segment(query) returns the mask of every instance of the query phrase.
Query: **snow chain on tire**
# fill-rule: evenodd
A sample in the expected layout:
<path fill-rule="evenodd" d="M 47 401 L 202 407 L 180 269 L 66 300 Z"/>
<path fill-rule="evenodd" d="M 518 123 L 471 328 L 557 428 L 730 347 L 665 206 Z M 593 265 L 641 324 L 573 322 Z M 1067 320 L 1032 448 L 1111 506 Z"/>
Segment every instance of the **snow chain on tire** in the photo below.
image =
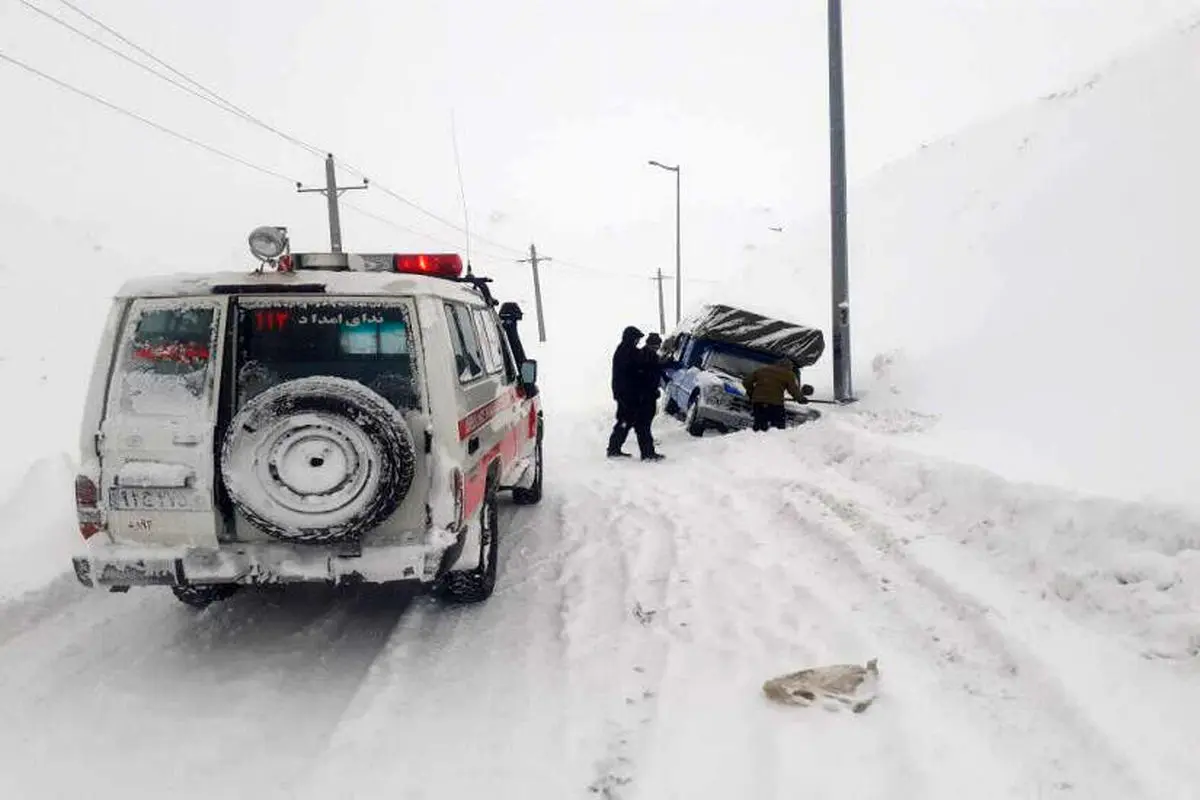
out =
<path fill-rule="evenodd" d="M 479 566 L 465 571 L 452 571 L 445 574 L 440 581 L 439 593 L 443 598 L 452 602 L 468 604 L 484 602 L 493 594 L 496 581 L 498 564 L 499 520 L 497 491 L 494 483 L 489 483 L 480 512 L 480 518 L 487 531 L 481 530 L 481 562 Z"/>
<path fill-rule="evenodd" d="M 339 378 L 315 377 L 287 381 L 252 398 L 232 420 L 221 453 L 221 474 L 233 503 L 251 522 L 272 536 L 291 542 L 326 543 L 357 538 L 378 525 L 395 511 L 412 485 L 415 457 L 412 435 L 402 416 L 387 400 L 360 383 Z"/>

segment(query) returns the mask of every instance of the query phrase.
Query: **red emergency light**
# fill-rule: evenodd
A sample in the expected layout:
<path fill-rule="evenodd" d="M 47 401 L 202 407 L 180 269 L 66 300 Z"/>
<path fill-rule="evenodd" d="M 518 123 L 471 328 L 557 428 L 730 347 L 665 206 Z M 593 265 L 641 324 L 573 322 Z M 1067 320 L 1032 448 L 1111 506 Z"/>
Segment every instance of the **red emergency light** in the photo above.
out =
<path fill-rule="evenodd" d="M 461 277 L 463 269 L 462 259 L 458 254 L 448 253 L 440 254 L 394 254 L 394 267 L 396 272 L 454 278 Z"/>

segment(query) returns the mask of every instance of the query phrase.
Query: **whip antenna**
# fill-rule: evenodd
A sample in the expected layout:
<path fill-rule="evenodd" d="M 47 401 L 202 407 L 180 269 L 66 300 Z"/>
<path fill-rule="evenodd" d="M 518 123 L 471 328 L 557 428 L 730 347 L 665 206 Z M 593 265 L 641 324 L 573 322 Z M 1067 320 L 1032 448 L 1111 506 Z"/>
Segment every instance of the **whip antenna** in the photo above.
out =
<path fill-rule="evenodd" d="M 460 200 L 464 217 L 464 227 L 466 239 L 467 275 L 472 275 L 470 229 L 468 208 L 465 196 L 465 191 L 457 139 L 455 113 L 453 108 L 451 112 L 452 134 L 452 142 L 460 193 Z"/>

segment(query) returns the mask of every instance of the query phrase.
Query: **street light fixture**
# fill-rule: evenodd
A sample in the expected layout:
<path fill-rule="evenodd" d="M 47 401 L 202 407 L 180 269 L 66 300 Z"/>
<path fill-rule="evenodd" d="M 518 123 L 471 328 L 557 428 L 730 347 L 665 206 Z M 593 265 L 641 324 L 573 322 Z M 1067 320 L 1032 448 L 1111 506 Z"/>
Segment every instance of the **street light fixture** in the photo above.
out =
<path fill-rule="evenodd" d="M 676 273 L 675 277 L 676 299 L 676 323 L 679 323 L 681 316 L 681 283 L 680 232 L 680 165 L 668 166 L 657 161 L 651 159 L 648 164 L 675 173 L 676 179 Z"/>

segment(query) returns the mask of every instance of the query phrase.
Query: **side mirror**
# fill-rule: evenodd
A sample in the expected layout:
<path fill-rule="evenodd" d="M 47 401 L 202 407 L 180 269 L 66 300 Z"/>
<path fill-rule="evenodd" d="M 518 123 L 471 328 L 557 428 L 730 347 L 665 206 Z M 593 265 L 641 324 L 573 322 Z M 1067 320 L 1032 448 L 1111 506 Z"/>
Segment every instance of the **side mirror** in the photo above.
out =
<path fill-rule="evenodd" d="M 814 392 L 814 387 L 808 384 L 804 384 L 801 388 L 802 395 L 807 396 L 811 396 Z"/>
<path fill-rule="evenodd" d="M 537 361 L 532 359 L 522 362 L 520 369 L 520 382 L 524 385 L 529 386 L 536 383 L 537 375 Z"/>

